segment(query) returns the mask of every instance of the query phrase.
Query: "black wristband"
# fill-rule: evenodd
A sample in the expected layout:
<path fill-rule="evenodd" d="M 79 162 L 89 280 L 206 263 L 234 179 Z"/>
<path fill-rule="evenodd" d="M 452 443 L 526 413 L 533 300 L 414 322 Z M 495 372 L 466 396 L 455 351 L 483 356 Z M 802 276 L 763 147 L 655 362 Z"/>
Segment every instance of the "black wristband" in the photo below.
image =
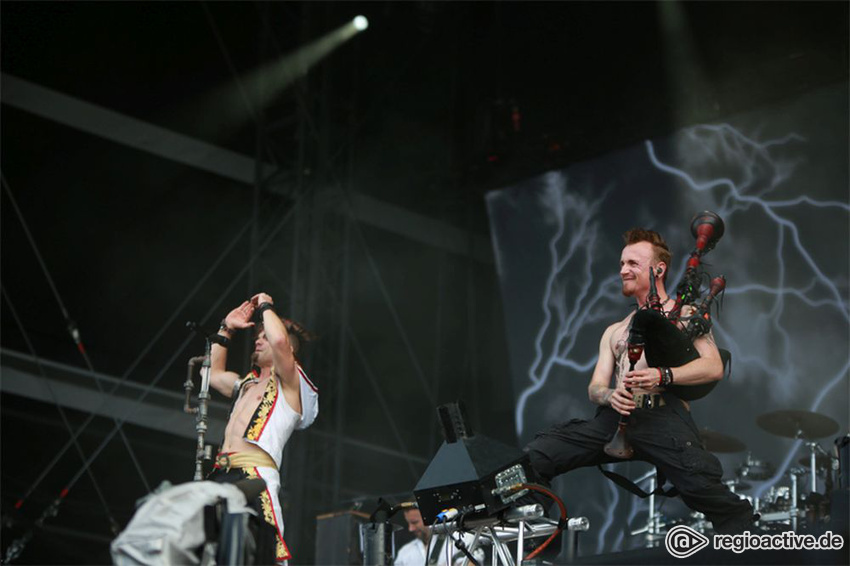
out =
<path fill-rule="evenodd" d="M 661 367 L 659 368 L 662 373 L 661 381 L 660 386 L 668 386 L 673 384 L 673 375 L 672 370 L 668 367 Z"/>
<path fill-rule="evenodd" d="M 256 310 L 259 316 L 260 316 L 261 318 L 265 311 L 270 310 L 275 313 L 273 303 L 268 302 L 264 302 L 260 304 L 259 305 Z"/>
<path fill-rule="evenodd" d="M 221 323 L 220 324 L 219 332 L 226 332 L 232 335 L 235 335 L 237 331 L 236 329 L 233 329 L 227 326 L 226 321 L 226 319 L 222 319 Z"/>
<path fill-rule="evenodd" d="M 214 335 L 210 338 L 212 342 L 221 346 L 224 348 L 228 348 L 230 344 L 230 339 L 227 337 L 219 334 Z"/>

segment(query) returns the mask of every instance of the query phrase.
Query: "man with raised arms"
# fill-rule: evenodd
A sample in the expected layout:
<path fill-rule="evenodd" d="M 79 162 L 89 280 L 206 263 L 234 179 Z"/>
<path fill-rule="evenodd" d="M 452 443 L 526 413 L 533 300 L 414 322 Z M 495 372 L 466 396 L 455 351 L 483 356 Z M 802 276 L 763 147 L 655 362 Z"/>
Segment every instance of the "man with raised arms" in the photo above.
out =
<path fill-rule="evenodd" d="M 219 335 L 225 337 L 224 344 L 214 344 L 211 356 L 211 386 L 220 393 L 234 399 L 220 452 L 216 458 L 215 468 L 209 478 L 215 481 L 234 482 L 244 478 L 259 477 L 265 480 L 267 487 L 254 505 L 268 526 L 258 534 L 258 553 L 273 554 L 276 563 L 286 562 L 292 556 L 283 538 L 284 525 L 278 496 L 283 449 L 294 430 L 308 428 L 318 415 L 318 392 L 296 359 L 296 353 L 304 333 L 300 326 L 276 314 L 272 297 L 265 293 L 259 293 L 231 311 L 222 322 Z M 255 345 L 252 357 L 253 369 L 244 378 L 226 369 L 227 347 L 237 332 L 255 327 Z M 256 326 L 252 319 L 256 314 L 259 322 Z"/>

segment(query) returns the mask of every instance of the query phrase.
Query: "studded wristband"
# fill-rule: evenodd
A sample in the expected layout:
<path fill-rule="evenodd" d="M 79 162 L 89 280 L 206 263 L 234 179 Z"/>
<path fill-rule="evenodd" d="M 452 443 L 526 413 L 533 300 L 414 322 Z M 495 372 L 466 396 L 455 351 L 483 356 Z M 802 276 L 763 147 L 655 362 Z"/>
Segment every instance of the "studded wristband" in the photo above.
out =
<path fill-rule="evenodd" d="M 220 324 L 219 332 L 225 332 L 231 335 L 235 335 L 237 331 L 227 326 L 226 321 L 226 319 L 222 319 L 221 323 Z"/>
<path fill-rule="evenodd" d="M 672 370 L 668 367 L 663 367 L 659 368 L 660 372 L 661 372 L 660 385 L 665 387 L 673 384 L 673 375 Z"/>

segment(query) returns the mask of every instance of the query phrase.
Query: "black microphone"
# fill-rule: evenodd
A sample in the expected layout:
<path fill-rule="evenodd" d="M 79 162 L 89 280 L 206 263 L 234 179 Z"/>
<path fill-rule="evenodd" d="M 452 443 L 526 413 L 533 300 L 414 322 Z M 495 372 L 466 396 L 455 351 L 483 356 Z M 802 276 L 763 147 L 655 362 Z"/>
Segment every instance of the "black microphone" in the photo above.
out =
<path fill-rule="evenodd" d="M 229 343 L 229 341 L 226 337 L 222 336 L 217 333 L 211 333 L 196 322 L 192 321 L 187 321 L 185 326 L 202 337 L 212 342 L 226 347 Z"/>

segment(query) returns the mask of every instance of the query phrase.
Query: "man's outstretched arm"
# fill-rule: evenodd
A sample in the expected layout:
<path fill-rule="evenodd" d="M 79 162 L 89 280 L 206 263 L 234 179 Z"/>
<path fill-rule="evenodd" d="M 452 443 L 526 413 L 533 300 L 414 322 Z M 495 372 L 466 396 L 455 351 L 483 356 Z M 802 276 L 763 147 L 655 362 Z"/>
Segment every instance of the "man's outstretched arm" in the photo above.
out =
<path fill-rule="evenodd" d="M 238 373 L 226 371 L 227 348 L 214 343 L 211 350 L 211 362 L 210 385 L 217 391 L 228 398 L 232 396 L 234 385 L 239 378 Z M 218 333 L 229 340 L 233 339 L 238 330 L 250 328 L 255 325 L 250 320 L 254 310 L 253 306 L 250 302 L 246 301 L 231 311 L 224 320 L 223 326 Z"/>

